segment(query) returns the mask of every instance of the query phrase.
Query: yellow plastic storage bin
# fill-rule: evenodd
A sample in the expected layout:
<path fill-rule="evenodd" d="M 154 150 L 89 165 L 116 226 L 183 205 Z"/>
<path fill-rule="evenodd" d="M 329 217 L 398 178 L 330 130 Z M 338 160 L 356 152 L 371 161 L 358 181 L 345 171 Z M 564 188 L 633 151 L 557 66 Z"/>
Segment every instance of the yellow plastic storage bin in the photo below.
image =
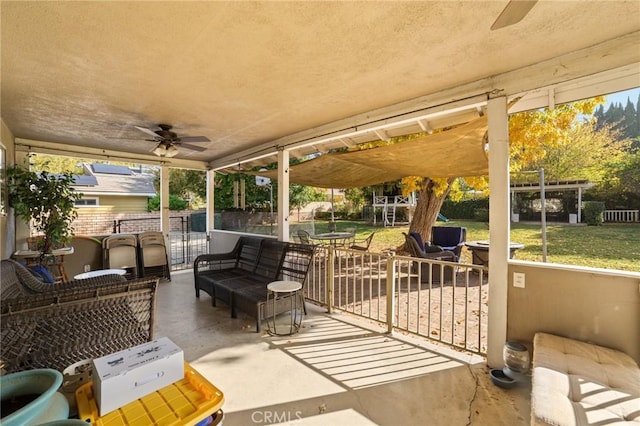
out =
<path fill-rule="evenodd" d="M 221 409 L 224 402 L 224 396 L 222 392 L 209 382 L 186 362 L 185 365 L 185 378 L 143 397 L 101 417 L 93 393 L 92 382 L 85 383 L 76 390 L 76 399 L 79 418 L 96 426 L 143 425 L 158 425 L 167 426 L 179 425 L 218 424 L 222 419 L 223 414 Z M 205 421 L 209 416 L 213 416 L 210 422 Z"/>

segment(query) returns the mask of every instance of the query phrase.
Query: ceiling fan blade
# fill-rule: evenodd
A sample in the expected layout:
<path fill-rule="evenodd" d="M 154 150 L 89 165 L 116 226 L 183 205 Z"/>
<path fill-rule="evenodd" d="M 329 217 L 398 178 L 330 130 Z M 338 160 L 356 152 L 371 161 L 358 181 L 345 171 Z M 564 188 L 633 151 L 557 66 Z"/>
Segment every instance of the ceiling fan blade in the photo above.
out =
<path fill-rule="evenodd" d="M 209 141 L 211 140 L 204 136 L 196 136 L 190 137 L 186 136 L 188 137 L 181 137 L 179 138 L 180 142 L 211 142 Z"/>
<path fill-rule="evenodd" d="M 175 144 L 177 145 L 181 148 L 184 148 L 192 150 L 201 152 L 206 150 L 208 148 L 196 145 L 186 144 L 180 142 L 179 144 Z"/>
<path fill-rule="evenodd" d="M 537 2 L 537 0 L 511 0 L 506 6 L 491 27 L 491 30 L 494 30 L 506 27 L 520 22 L 529 12 Z"/>
<path fill-rule="evenodd" d="M 155 138 L 159 138 L 159 135 L 149 129 L 137 126 L 133 126 L 135 127 L 139 130 L 145 133 L 154 137 Z"/>

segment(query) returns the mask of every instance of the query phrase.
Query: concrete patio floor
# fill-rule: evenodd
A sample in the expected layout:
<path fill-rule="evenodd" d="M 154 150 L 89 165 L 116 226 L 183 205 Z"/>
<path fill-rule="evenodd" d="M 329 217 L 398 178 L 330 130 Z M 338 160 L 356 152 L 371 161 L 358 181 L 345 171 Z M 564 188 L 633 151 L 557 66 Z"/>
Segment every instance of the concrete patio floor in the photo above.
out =
<path fill-rule="evenodd" d="M 505 390 L 494 386 L 490 380 L 484 358 L 460 352 L 419 339 L 395 333 L 391 336 L 375 324 L 343 314 L 327 314 L 325 309 L 307 303 L 308 314 L 299 333 L 290 337 L 272 337 L 265 333 L 256 334 L 254 320 L 240 313 L 238 319 L 231 319 L 228 306 L 211 307 L 211 298 L 204 292 L 199 300 L 195 298 L 192 270 L 172 273 L 172 282 L 161 281 L 158 293 L 155 338 L 167 336 L 183 349 L 187 361 L 225 394 L 225 402 L 223 406 L 225 426 L 261 424 L 340 425 L 508 425 L 529 424 L 530 408 L 530 382 L 520 383 L 515 389 Z"/>

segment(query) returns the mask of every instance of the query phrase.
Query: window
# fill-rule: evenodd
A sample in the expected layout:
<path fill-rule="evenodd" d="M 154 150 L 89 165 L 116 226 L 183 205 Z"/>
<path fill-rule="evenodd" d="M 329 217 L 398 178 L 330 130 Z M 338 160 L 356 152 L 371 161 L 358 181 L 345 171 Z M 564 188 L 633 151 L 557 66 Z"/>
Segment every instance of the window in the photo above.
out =
<path fill-rule="evenodd" d="M 75 204 L 74 202 L 75 207 L 94 207 L 99 206 L 99 200 L 97 197 L 93 198 L 90 198 L 84 197 L 79 199 L 75 200 Z"/>

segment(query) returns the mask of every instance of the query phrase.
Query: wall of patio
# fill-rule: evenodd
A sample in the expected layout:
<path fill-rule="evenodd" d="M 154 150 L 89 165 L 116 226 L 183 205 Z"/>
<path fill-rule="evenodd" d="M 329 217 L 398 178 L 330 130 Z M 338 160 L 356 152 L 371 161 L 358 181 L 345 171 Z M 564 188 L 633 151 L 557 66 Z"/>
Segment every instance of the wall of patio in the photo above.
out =
<path fill-rule="evenodd" d="M 9 215 L 5 212 L 0 214 L 0 258 L 5 259 L 14 251 L 15 227 L 10 225 L 9 220 Z M 5 160 L 7 166 L 13 164 L 14 160 L 14 137 L 12 133 L 0 117 L 0 142 L 5 150 Z M 4 206 L 8 209 L 8 206 Z"/>
<path fill-rule="evenodd" d="M 76 235 L 89 235 L 93 236 L 102 235 L 108 235 L 114 233 L 114 223 L 116 226 L 116 232 L 123 233 L 136 233 L 148 231 L 160 231 L 160 216 L 159 212 L 132 212 L 124 213 L 102 212 L 94 212 L 94 214 L 89 215 L 81 214 L 73 223 L 74 230 Z M 178 232 L 184 230 L 185 232 L 189 230 L 187 221 L 190 221 L 191 215 L 200 211 L 187 210 L 170 212 L 170 231 Z"/>
<path fill-rule="evenodd" d="M 525 342 L 532 342 L 535 333 L 541 331 L 577 339 L 620 350 L 628 354 L 640 363 L 640 273 L 613 271 L 595 268 L 574 267 L 566 265 L 543 264 L 520 261 L 511 261 L 509 265 L 507 331 L 507 339 Z M 525 274 L 525 288 L 513 287 L 513 276 L 516 272 Z"/>

